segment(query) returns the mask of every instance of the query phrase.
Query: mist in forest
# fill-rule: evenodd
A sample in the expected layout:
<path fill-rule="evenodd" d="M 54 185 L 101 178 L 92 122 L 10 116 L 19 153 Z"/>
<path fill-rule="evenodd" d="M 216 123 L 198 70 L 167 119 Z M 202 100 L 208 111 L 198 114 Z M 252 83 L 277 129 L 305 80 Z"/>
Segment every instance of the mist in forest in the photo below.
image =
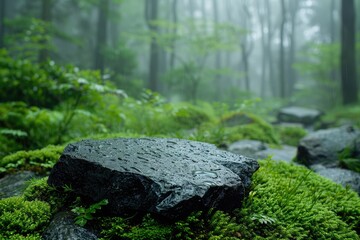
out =
<path fill-rule="evenodd" d="M 265 103 L 269 100 L 280 101 L 289 105 L 307 106 L 325 110 L 333 107 L 357 102 L 359 80 L 360 26 L 360 2 L 352 0 L 152 0 L 64 0 L 60 1 L 48 0 L 1 0 L 0 41 L 0 48 L 5 48 L 12 57 L 19 59 L 28 59 L 39 64 L 49 60 L 61 65 L 73 64 L 80 69 L 91 69 L 98 70 L 103 83 L 115 85 L 131 96 L 138 97 L 147 88 L 162 95 L 169 101 L 189 101 L 195 103 L 199 101 L 218 101 L 234 104 L 246 99 L 261 98 Z"/>

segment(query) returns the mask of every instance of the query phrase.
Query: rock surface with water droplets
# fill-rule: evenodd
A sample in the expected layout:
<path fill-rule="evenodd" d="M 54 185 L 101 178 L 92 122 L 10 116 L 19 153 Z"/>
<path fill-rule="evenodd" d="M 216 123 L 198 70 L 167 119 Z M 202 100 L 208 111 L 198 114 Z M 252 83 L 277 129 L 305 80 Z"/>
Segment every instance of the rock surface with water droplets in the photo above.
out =
<path fill-rule="evenodd" d="M 49 177 L 48 183 L 57 186 L 71 185 L 75 192 L 95 202 L 108 198 L 109 204 L 104 207 L 104 212 L 113 215 L 117 215 L 127 212 L 147 212 L 154 213 L 167 218 L 174 219 L 188 215 L 191 211 L 214 208 L 226 211 L 230 211 L 240 206 L 243 199 L 249 190 L 252 175 L 259 167 L 258 163 L 252 159 L 218 149 L 213 145 L 205 143 L 175 139 L 146 138 L 134 139 L 119 138 L 103 140 L 87 140 L 71 144 L 66 147 L 60 159 L 53 169 Z"/>

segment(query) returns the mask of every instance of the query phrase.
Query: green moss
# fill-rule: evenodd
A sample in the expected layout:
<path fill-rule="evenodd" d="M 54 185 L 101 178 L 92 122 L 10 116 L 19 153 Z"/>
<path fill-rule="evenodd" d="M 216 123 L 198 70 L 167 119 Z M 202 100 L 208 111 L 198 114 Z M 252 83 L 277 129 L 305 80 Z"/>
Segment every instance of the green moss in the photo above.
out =
<path fill-rule="evenodd" d="M 229 240 L 236 239 L 240 226 L 236 224 L 235 218 L 220 211 L 216 211 L 210 210 L 207 214 L 201 211 L 193 213 L 185 219 L 174 223 L 165 224 L 157 221 L 149 215 L 147 215 L 139 222 L 131 218 L 111 217 L 100 219 L 102 229 L 101 233 L 104 239 L 126 239 L 139 240 L 143 239 L 150 240 L 176 239 L 197 240 Z"/>
<path fill-rule="evenodd" d="M 152 218 L 148 214 L 142 219 L 141 223 L 136 224 L 129 219 L 125 219 L 120 217 L 116 217 L 106 218 L 101 219 L 101 225 L 102 229 L 101 233 L 104 239 L 120 239 L 143 240 L 155 240 L 170 239 L 172 234 L 172 226 L 168 225 L 161 224 Z"/>
<path fill-rule="evenodd" d="M 64 204 L 68 198 L 68 192 L 64 191 L 61 192 L 55 188 L 47 184 L 48 177 L 44 177 L 44 178 L 32 180 L 29 184 L 29 185 L 25 190 L 23 194 L 24 199 L 28 201 L 40 201 L 47 202 L 50 206 L 52 214 L 53 213 L 57 212 Z"/>
<path fill-rule="evenodd" d="M 260 119 L 253 114 L 242 112 L 230 112 L 223 115 L 220 120 L 220 124 L 225 126 L 228 127 L 233 127 L 235 126 L 247 124 L 261 121 Z"/>
<path fill-rule="evenodd" d="M 0 200 L 0 236 L 6 239 L 10 238 L 15 239 L 15 235 L 20 235 L 25 237 L 28 236 L 28 238 L 23 239 L 37 239 L 37 234 L 42 232 L 49 222 L 51 214 L 50 213 L 50 207 L 47 203 L 40 201 L 27 201 L 20 197 L 13 197 Z"/>
<path fill-rule="evenodd" d="M 59 158 L 64 148 L 63 146 L 53 146 L 51 145 L 40 150 L 26 151 L 20 151 L 10 155 L 4 157 L 0 163 L 0 172 L 10 171 L 29 170 L 35 171 L 37 172 L 44 173 L 50 170 Z"/>
<path fill-rule="evenodd" d="M 253 188 L 242 209 L 238 211 L 239 224 L 241 224 L 241 233 L 244 239 L 359 239 L 360 227 L 360 198 L 355 192 L 344 188 L 318 175 L 303 167 L 296 166 L 281 162 L 268 161 L 260 161 L 261 167 L 253 176 Z"/>
<path fill-rule="evenodd" d="M 286 127 L 278 126 L 280 127 L 276 127 L 276 131 L 279 133 L 281 141 L 284 144 L 293 146 L 297 146 L 302 138 L 306 136 L 307 132 L 306 130 L 300 127 L 290 126 L 284 126 Z"/>
<path fill-rule="evenodd" d="M 173 115 L 172 116 L 177 123 L 182 127 L 180 128 L 189 129 L 197 127 L 206 122 L 209 122 L 211 119 L 208 113 L 201 109 L 193 105 L 185 105 L 183 106 L 178 108 L 173 111 Z"/>
<path fill-rule="evenodd" d="M 30 234 L 25 236 L 17 234 L 13 234 L 15 235 L 8 236 L 5 238 L 4 236 L 0 236 L 0 240 L 39 240 L 43 239 L 40 234 Z"/>
<path fill-rule="evenodd" d="M 269 124 L 263 123 L 251 123 L 253 124 L 248 124 L 240 126 L 225 128 L 225 131 L 227 142 L 230 143 L 240 140 L 245 139 L 258 140 L 267 143 L 276 145 L 280 143 L 279 139 L 274 130 Z"/>

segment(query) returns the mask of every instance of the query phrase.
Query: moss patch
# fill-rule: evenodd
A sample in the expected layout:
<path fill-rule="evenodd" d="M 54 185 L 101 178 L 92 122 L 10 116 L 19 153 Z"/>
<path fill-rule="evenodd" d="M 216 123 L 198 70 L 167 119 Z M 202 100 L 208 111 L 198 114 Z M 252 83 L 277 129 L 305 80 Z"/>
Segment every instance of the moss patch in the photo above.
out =
<path fill-rule="evenodd" d="M 0 200 L 0 239 L 38 239 L 39 234 L 44 230 L 44 228 L 49 222 L 51 214 L 50 213 L 50 207 L 47 203 L 39 201 L 27 201 L 20 197 L 13 197 Z M 22 238 L 19 236 L 25 237 L 27 238 Z"/>
<path fill-rule="evenodd" d="M 300 127 L 291 126 L 287 126 L 283 127 L 284 126 L 278 126 L 277 128 L 276 126 L 276 131 L 279 133 L 281 142 L 282 143 L 286 145 L 296 146 L 298 145 L 300 140 L 307 135 L 307 131 L 304 129 Z"/>
<path fill-rule="evenodd" d="M 0 163 L 0 173 L 5 172 L 13 172 L 21 170 L 21 171 L 25 170 L 29 170 L 41 173 L 45 173 L 50 170 L 59 158 L 65 146 L 53 146 L 51 145 L 40 150 L 26 151 L 20 151 L 10 155 L 4 157 Z"/>
<path fill-rule="evenodd" d="M 266 239 L 359 239 L 360 227 L 360 197 L 354 192 L 330 181 L 318 175 L 303 167 L 290 165 L 283 162 L 276 162 L 268 160 L 260 162 L 261 166 L 259 170 L 253 175 L 253 188 L 243 208 L 238 212 L 239 222 L 242 227 L 242 232 L 245 239 L 253 239 L 259 237 Z"/>

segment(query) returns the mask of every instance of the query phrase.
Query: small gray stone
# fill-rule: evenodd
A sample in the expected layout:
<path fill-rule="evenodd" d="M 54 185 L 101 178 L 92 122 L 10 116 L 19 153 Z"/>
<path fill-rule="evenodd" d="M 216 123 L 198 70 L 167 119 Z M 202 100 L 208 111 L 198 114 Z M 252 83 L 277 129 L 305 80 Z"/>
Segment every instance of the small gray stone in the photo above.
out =
<path fill-rule="evenodd" d="M 60 159 L 51 172 L 47 183 L 57 186 L 71 185 L 75 192 L 96 202 L 108 198 L 109 204 L 103 208 L 108 214 L 118 215 L 128 211 L 135 211 L 155 213 L 171 219 L 175 219 L 188 215 L 191 211 L 213 208 L 229 211 L 240 206 L 243 199 L 249 190 L 251 176 L 259 167 L 257 161 L 217 149 L 214 145 L 198 142 L 175 139 L 148 138 L 132 139 L 119 138 L 104 140 L 87 140 L 71 144 L 66 147 Z"/>
<path fill-rule="evenodd" d="M 98 240 L 97 236 L 88 230 L 79 226 L 75 224 L 73 219 L 75 215 L 70 212 L 58 212 L 54 217 L 50 224 L 47 228 L 43 234 L 43 239 L 46 240 Z"/>
<path fill-rule="evenodd" d="M 260 151 L 265 150 L 266 148 L 265 144 L 263 142 L 254 140 L 243 140 L 232 143 L 227 150 L 233 153 L 239 154 L 247 157 L 254 158 L 256 157 L 256 153 Z"/>
<path fill-rule="evenodd" d="M 297 148 L 292 146 L 291 146 L 284 145 L 279 148 L 268 148 L 262 151 L 257 152 L 256 155 L 256 159 L 263 159 L 269 157 L 267 156 L 272 156 L 272 159 L 276 161 L 284 161 L 289 163 L 293 163 L 293 159 L 295 158 L 297 150 Z"/>
<path fill-rule="evenodd" d="M 280 122 L 295 123 L 300 123 L 305 125 L 306 126 L 314 124 L 320 117 L 321 116 L 321 112 L 317 110 L 300 107 L 293 106 L 291 107 L 286 107 L 281 109 L 278 114 L 278 121 Z"/>
<path fill-rule="evenodd" d="M 20 195 L 22 194 L 27 185 L 26 182 L 31 179 L 37 177 L 35 173 L 28 171 L 23 171 L 25 172 L 20 172 L 13 174 L 7 175 L 4 177 L 0 179 L 0 199 Z"/>
<path fill-rule="evenodd" d="M 311 168 L 317 173 L 322 176 L 331 180 L 334 182 L 339 184 L 345 187 L 348 186 L 360 195 L 360 174 L 356 172 L 350 170 L 338 168 L 329 168 L 316 166 Z"/>

